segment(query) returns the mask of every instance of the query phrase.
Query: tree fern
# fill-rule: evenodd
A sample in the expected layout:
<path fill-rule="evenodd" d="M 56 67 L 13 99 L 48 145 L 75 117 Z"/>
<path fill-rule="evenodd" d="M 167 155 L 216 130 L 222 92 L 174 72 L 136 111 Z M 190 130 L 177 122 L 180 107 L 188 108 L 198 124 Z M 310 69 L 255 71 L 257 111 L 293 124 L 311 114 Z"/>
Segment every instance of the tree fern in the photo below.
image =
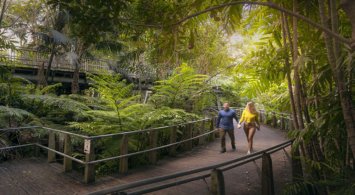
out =
<path fill-rule="evenodd" d="M 204 82 L 208 77 L 205 75 L 196 74 L 193 68 L 190 67 L 186 64 L 182 64 L 179 68 L 175 69 L 171 77 L 166 80 L 158 81 L 156 86 L 153 88 L 155 92 L 151 99 L 151 100 L 157 107 L 162 106 L 168 106 L 174 108 L 183 108 L 186 102 L 191 101 L 199 97 L 201 92 L 200 90 L 204 88 L 206 84 Z"/>
<path fill-rule="evenodd" d="M 27 111 L 22 109 L 9 107 L 5 106 L 0 106 L 0 120 L 2 125 L 0 125 L 0 126 L 5 127 L 22 126 L 32 124 L 39 124 L 39 120 L 36 116 L 31 113 Z"/>

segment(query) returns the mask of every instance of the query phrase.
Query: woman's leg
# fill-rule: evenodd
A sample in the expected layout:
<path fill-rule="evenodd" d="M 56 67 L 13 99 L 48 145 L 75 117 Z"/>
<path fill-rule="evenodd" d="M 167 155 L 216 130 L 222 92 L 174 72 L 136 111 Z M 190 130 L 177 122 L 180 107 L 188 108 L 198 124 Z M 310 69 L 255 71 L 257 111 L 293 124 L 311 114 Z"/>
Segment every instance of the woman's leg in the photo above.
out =
<path fill-rule="evenodd" d="M 253 139 L 256 129 L 256 127 L 252 126 L 254 127 L 250 127 L 248 133 L 249 133 L 248 136 L 248 143 L 249 151 L 252 152 L 253 150 Z"/>
<path fill-rule="evenodd" d="M 246 136 L 247 142 L 248 151 L 247 154 L 251 153 L 250 152 L 250 148 L 249 147 L 250 143 L 249 136 L 249 125 L 246 125 L 244 124 L 243 128 Z"/>
<path fill-rule="evenodd" d="M 247 126 L 245 124 L 243 127 L 246 137 L 248 144 L 249 142 L 249 130 Z"/>

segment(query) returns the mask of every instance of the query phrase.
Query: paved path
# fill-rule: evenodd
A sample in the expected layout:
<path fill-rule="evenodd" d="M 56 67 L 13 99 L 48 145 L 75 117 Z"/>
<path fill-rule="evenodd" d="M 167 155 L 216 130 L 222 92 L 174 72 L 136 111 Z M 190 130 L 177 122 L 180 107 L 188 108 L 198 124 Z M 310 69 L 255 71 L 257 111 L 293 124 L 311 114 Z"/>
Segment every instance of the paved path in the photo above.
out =
<path fill-rule="evenodd" d="M 191 151 L 180 155 L 176 157 L 169 157 L 159 161 L 157 165 L 151 166 L 146 166 L 132 170 L 125 176 L 110 176 L 99 178 L 95 184 L 87 185 L 76 179 L 78 175 L 74 173 L 69 174 L 63 173 L 60 165 L 55 163 L 49 164 L 42 159 L 27 159 L 17 160 L 0 163 L 0 195 L 43 194 L 84 194 L 94 191 L 139 180 L 195 168 L 209 165 L 237 158 L 246 155 L 247 147 L 246 139 L 244 133 L 241 129 L 235 129 L 237 148 L 236 152 L 231 150 L 230 145 L 229 138 L 227 138 L 227 152 L 223 154 L 219 153 L 220 147 L 219 138 L 214 142 L 195 148 Z M 227 194 L 260 194 L 261 186 L 261 160 L 258 160 L 253 163 L 249 163 L 225 172 L 224 173 Z M 273 162 L 276 194 L 280 194 L 283 186 L 290 180 L 291 170 L 289 153 L 289 149 L 277 152 L 271 155 Z M 259 151 L 278 144 L 286 140 L 285 134 L 276 129 L 262 126 L 261 131 L 257 131 L 255 137 L 255 150 Z M 178 195 L 189 194 L 209 194 L 208 187 L 209 179 L 205 181 L 201 180 L 159 191 L 151 194 L 174 194 Z"/>

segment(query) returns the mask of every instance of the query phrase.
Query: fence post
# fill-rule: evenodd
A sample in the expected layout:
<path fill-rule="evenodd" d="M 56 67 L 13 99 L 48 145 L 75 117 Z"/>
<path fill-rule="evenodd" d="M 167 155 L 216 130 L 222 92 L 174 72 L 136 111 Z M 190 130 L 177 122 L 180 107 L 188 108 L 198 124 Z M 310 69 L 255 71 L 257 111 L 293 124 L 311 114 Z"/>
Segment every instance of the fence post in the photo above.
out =
<path fill-rule="evenodd" d="M 87 163 L 95 159 L 94 144 L 94 140 L 86 139 L 85 141 L 84 152 L 86 153 L 85 162 Z M 95 182 L 95 165 L 93 164 L 85 164 L 84 182 L 86 183 L 86 184 Z"/>
<path fill-rule="evenodd" d="M 223 172 L 222 171 L 218 169 L 213 169 L 211 173 L 211 193 L 214 195 L 225 195 L 225 188 Z"/>
<path fill-rule="evenodd" d="M 269 153 L 263 153 L 262 158 L 262 195 L 271 195 L 275 194 L 274 187 L 273 173 L 272 166 L 272 161 Z"/>
<path fill-rule="evenodd" d="M 259 114 L 260 112 L 259 117 L 260 124 L 261 122 L 263 125 L 264 121 L 264 117 L 263 114 L 264 116 L 263 110 L 260 110 Z"/>
<path fill-rule="evenodd" d="M 293 130 L 294 129 L 293 124 L 293 122 L 291 118 L 289 119 L 288 120 L 288 124 L 289 122 L 288 128 L 289 126 L 288 130 Z"/>
<path fill-rule="evenodd" d="M 277 119 L 275 113 L 276 112 L 271 113 L 273 114 L 272 119 L 272 125 L 275 129 L 277 126 Z"/>
<path fill-rule="evenodd" d="M 215 127 L 214 126 L 213 118 L 209 119 L 211 120 L 210 123 L 210 131 L 213 131 Z M 214 132 L 210 134 L 211 140 L 212 141 L 214 141 L 217 135 L 216 136 L 216 132 Z M 217 133 L 219 133 L 218 131 Z"/>
<path fill-rule="evenodd" d="M 184 139 L 187 140 L 185 139 L 190 139 L 192 136 L 192 126 L 191 124 L 187 124 L 185 127 Z M 184 150 L 191 150 L 192 148 L 192 141 L 194 140 L 192 140 L 184 142 L 183 146 L 184 145 L 183 149 L 184 147 Z"/>
<path fill-rule="evenodd" d="M 280 129 L 282 130 L 285 130 L 285 124 L 283 115 L 281 115 L 280 118 L 280 124 L 281 122 L 280 127 L 281 125 Z"/>
<path fill-rule="evenodd" d="M 65 134 L 64 141 L 64 153 L 70 156 L 72 155 L 72 147 L 71 138 L 69 134 Z M 64 157 L 63 166 L 65 172 L 68 172 L 72 170 L 72 160 L 66 157 Z"/>
<path fill-rule="evenodd" d="M 52 131 L 49 132 L 48 142 L 48 146 L 50 149 L 54 149 L 55 151 L 55 133 Z M 52 151 L 48 151 L 48 162 L 52 162 L 56 161 L 56 153 Z"/>
<path fill-rule="evenodd" d="M 199 135 L 201 135 L 205 133 L 206 132 L 205 129 L 205 120 L 204 120 L 200 122 L 202 123 L 201 124 L 200 128 L 198 132 L 199 132 Z M 200 137 L 198 142 L 200 146 L 201 145 L 205 143 L 205 138 L 207 137 L 203 136 L 201 137 Z"/>
<path fill-rule="evenodd" d="M 158 135 L 158 134 L 157 130 L 152 130 L 148 133 L 150 133 L 149 140 L 150 144 L 149 142 L 149 148 L 152 149 L 157 147 Z M 149 155 L 149 161 L 151 164 L 155 164 L 157 160 L 157 152 L 155 149 L 154 151 L 150 151 L 148 155 Z"/>
<path fill-rule="evenodd" d="M 173 126 L 171 130 L 170 137 L 170 144 L 176 143 L 177 137 L 177 126 Z M 170 147 L 169 151 L 169 155 L 174 156 L 176 155 L 176 145 L 174 145 Z"/>
<path fill-rule="evenodd" d="M 128 170 L 128 157 L 124 157 L 119 159 L 119 173 L 122 174 L 126 174 Z M 121 140 L 120 151 L 120 155 L 124 155 L 128 154 L 128 135 L 123 135 L 122 139 Z"/>

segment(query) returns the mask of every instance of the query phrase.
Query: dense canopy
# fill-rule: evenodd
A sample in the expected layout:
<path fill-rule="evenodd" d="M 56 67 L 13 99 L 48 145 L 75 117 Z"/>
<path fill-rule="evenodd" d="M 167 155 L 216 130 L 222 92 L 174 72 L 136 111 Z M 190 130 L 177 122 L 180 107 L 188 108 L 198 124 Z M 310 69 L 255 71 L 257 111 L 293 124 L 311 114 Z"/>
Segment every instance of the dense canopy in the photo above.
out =
<path fill-rule="evenodd" d="M 336 193 L 355 193 L 355 60 L 355 1 L 349 0 L 274 0 L 270 1 L 192 0 L 25 0 L 14 1 L 0 0 L 0 127 L 16 127 L 35 124 L 61 128 L 70 131 L 95 135 L 170 125 L 205 117 L 209 114 L 208 109 L 218 106 L 223 102 L 228 102 L 235 107 L 244 106 L 247 101 L 255 101 L 259 109 L 289 113 L 293 120 L 294 130 L 289 132 L 289 137 L 296 140 L 294 154 L 300 156 L 305 168 L 303 178 L 289 184 L 285 192 L 291 194 L 307 193 L 311 187 L 321 194 Z M 16 70 L 28 66 L 23 59 L 42 55 L 35 80 L 16 76 Z M 55 81 L 56 68 L 61 60 L 71 65 L 72 76 L 69 84 Z M 85 73 L 85 85 L 81 84 L 83 72 L 89 62 L 107 66 L 106 71 Z M 103 155 L 109 155 L 117 150 L 107 142 L 100 145 L 107 151 Z M 13 142 L 12 137 L 0 136 L 0 146 L 7 145 Z M 138 137 L 134 147 L 144 147 L 139 144 Z M 18 60 L 12 60 L 15 52 Z"/>

